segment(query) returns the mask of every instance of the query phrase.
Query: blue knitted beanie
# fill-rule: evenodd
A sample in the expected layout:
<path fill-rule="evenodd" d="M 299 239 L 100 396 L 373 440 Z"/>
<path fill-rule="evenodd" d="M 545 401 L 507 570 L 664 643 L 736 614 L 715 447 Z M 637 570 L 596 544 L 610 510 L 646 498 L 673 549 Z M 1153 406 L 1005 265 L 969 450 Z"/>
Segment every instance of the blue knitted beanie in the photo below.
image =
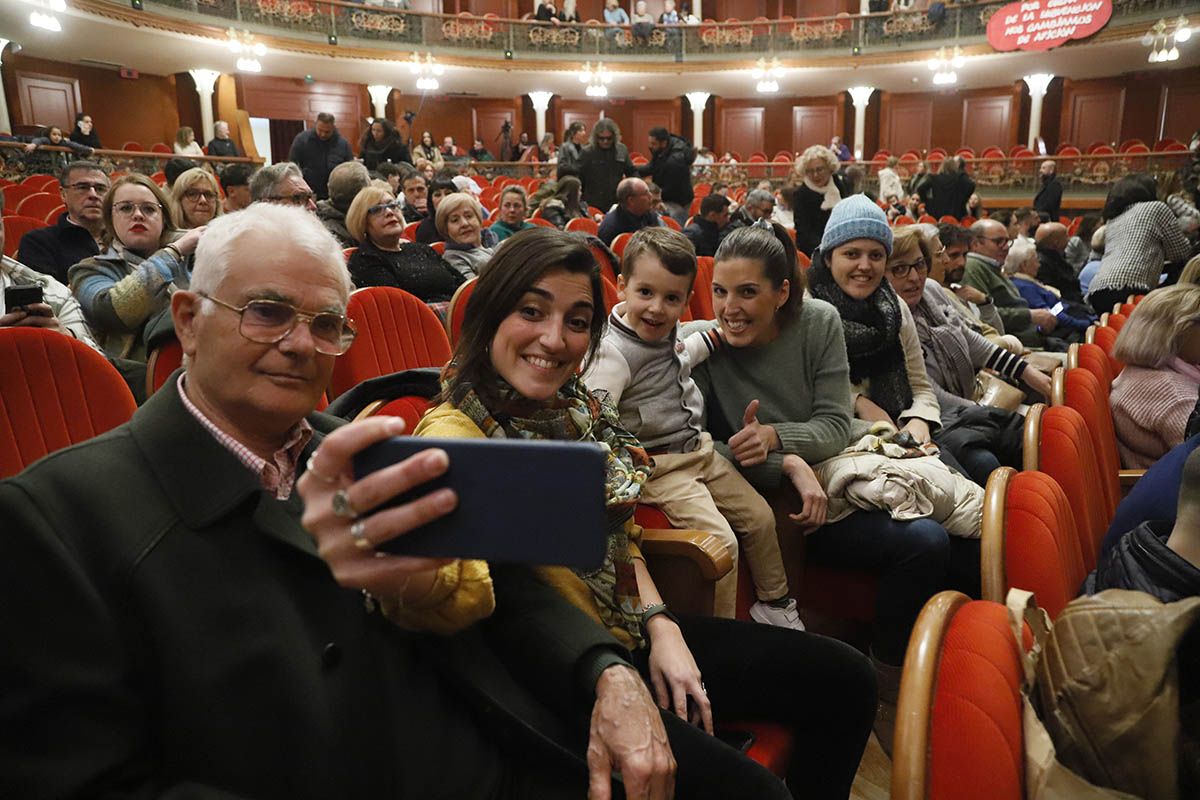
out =
<path fill-rule="evenodd" d="M 881 243 L 890 257 L 893 243 L 893 234 L 884 213 L 877 204 L 862 194 L 854 194 L 838 202 L 831 211 L 820 245 L 822 252 L 827 254 L 842 244 L 857 239 L 870 239 Z"/>

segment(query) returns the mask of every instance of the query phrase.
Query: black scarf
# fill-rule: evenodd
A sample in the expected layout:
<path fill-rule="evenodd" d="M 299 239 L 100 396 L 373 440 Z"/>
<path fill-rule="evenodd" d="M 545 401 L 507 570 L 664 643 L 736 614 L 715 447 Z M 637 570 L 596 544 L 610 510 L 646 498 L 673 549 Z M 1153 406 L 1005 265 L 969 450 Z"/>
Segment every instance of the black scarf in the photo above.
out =
<path fill-rule="evenodd" d="M 911 406 L 913 397 L 899 334 L 902 317 L 898 299 L 887 280 L 882 280 L 878 288 L 865 300 L 855 300 L 844 293 L 834 280 L 821 251 L 817 249 L 813 254 L 812 265 L 806 274 L 811 294 L 832 304 L 838 311 L 842 319 L 852 384 L 857 384 L 869 379 L 869 398 L 885 410 L 898 423 L 900 414 Z"/>

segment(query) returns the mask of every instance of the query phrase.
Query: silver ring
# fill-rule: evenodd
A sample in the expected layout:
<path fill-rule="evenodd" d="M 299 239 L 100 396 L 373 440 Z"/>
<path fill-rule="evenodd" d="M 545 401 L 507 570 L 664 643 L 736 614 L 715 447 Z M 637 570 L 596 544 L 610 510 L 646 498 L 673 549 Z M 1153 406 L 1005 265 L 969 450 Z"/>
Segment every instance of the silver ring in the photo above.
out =
<path fill-rule="evenodd" d="M 349 500 L 347 491 L 344 489 L 339 489 L 333 494 L 331 502 L 332 508 L 335 515 L 344 519 L 356 519 L 359 515 L 358 511 Z"/>
<path fill-rule="evenodd" d="M 313 475 L 325 484 L 333 485 L 337 483 L 336 478 L 329 477 L 318 470 L 315 466 L 316 451 L 314 450 L 306 462 L 306 472 Z"/>
<path fill-rule="evenodd" d="M 707 695 L 706 685 L 702 682 L 700 687 L 702 692 Z"/>
<path fill-rule="evenodd" d="M 356 547 L 361 550 L 367 550 L 372 549 L 372 545 L 365 535 L 365 523 L 361 520 L 357 520 L 350 525 L 350 534 Z"/>

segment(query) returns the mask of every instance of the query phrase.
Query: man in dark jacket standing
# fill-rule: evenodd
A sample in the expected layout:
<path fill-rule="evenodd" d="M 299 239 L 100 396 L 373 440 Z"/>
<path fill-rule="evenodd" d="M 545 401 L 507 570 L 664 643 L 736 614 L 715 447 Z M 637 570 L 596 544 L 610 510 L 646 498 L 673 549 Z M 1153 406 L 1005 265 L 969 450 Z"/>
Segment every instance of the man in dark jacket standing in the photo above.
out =
<path fill-rule="evenodd" d="M 695 149 L 682 137 L 670 133 L 665 127 L 655 127 L 649 133 L 649 149 L 651 153 L 651 162 L 637 169 L 641 177 L 649 177 L 661 188 L 663 204 L 667 214 L 682 225 L 686 222 L 694 196 L 691 179 L 691 165 L 695 158 Z"/>
<path fill-rule="evenodd" d="M 637 176 L 637 169 L 631 162 L 627 147 L 620 140 L 620 128 L 609 118 L 598 120 L 592 131 L 590 142 L 584 149 L 577 162 L 583 197 L 589 205 L 596 207 L 607 213 L 616 201 L 617 186 L 623 178 Z"/>
<path fill-rule="evenodd" d="M 336 131 L 334 116 L 326 111 L 318 114 L 315 126 L 298 134 L 295 138 L 290 149 L 288 160 L 297 164 L 301 169 L 305 180 L 318 199 L 324 199 L 328 197 L 327 181 L 330 173 L 336 165 L 354 159 L 349 143 Z"/>
<path fill-rule="evenodd" d="M 959 219 L 967 215 L 967 203 L 977 184 L 965 173 L 963 160 L 957 156 L 947 156 L 943 161 L 938 174 L 931 177 L 921 188 L 919 194 L 926 207 L 926 213 L 936 218 L 948 215 Z"/>
<path fill-rule="evenodd" d="M 1041 214 L 1046 214 L 1051 222 L 1058 222 L 1060 218 L 1061 202 L 1063 191 L 1063 186 L 1056 174 L 1056 163 L 1052 160 L 1045 160 L 1040 167 L 1041 184 L 1034 201 L 1034 208 Z"/>

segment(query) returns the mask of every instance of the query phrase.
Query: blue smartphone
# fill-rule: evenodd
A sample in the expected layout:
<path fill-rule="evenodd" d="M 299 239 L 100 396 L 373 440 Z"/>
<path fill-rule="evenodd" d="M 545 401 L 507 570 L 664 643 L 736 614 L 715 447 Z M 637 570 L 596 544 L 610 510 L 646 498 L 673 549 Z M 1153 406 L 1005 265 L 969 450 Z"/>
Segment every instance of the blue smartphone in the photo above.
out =
<path fill-rule="evenodd" d="M 602 564 L 607 544 L 605 502 L 605 455 L 599 444 L 499 439 L 450 439 L 394 437 L 363 450 L 353 459 L 356 480 L 434 446 L 447 451 L 450 466 L 443 476 L 396 497 L 386 505 L 404 504 L 445 486 L 456 491 L 459 505 L 450 514 L 377 546 L 379 550 L 401 555 L 482 559 L 494 562 L 568 566 L 591 570 Z"/>

